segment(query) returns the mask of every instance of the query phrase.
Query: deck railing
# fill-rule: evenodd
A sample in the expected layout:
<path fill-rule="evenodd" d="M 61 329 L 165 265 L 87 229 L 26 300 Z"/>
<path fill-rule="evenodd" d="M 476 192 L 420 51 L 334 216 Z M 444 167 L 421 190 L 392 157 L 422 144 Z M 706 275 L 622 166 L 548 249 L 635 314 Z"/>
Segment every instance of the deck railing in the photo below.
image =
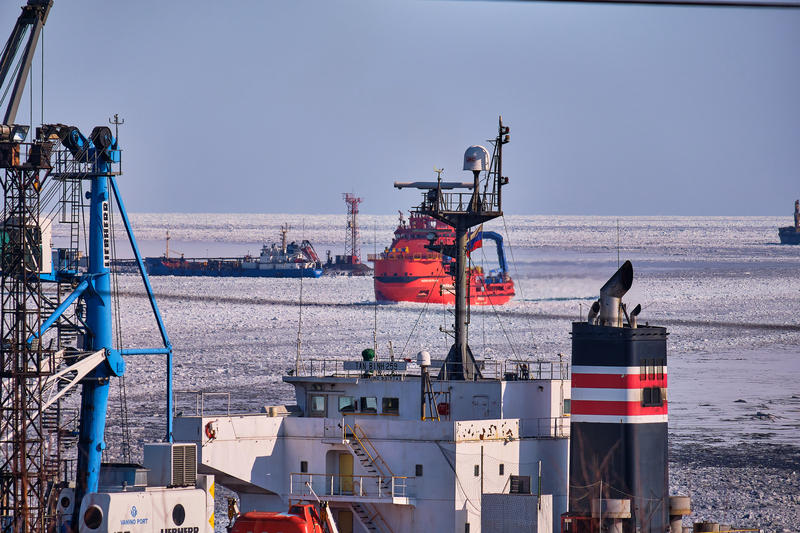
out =
<path fill-rule="evenodd" d="M 483 379 L 500 379 L 508 381 L 547 380 L 569 379 L 570 375 L 569 363 L 563 362 L 528 360 L 477 360 Z M 408 376 L 417 375 L 418 371 L 410 366 L 404 371 L 373 373 L 366 375 L 362 370 L 344 370 L 344 360 L 332 359 L 320 359 L 310 358 L 301 362 L 297 375 L 303 377 L 348 377 L 353 378 L 366 377 L 403 380 Z M 438 369 L 445 362 L 442 360 L 432 360 L 432 368 Z"/>
<path fill-rule="evenodd" d="M 520 432 L 522 437 L 553 438 L 564 438 L 570 436 L 570 419 L 567 415 L 560 417 L 543 418 L 527 419 L 521 419 L 521 425 Z"/>
<path fill-rule="evenodd" d="M 231 397 L 230 392 L 210 392 L 183 390 L 174 392 L 174 404 L 176 413 L 180 413 L 185 416 L 192 416 L 192 406 L 194 410 L 193 416 L 220 415 L 231 415 Z"/>
<path fill-rule="evenodd" d="M 375 499 L 414 498 L 413 489 L 415 477 L 399 476 L 381 476 L 369 475 L 290 473 L 290 495 L 297 497 L 308 497 L 313 495 L 309 487 L 318 495 L 335 496 L 347 496 L 355 498 Z"/>

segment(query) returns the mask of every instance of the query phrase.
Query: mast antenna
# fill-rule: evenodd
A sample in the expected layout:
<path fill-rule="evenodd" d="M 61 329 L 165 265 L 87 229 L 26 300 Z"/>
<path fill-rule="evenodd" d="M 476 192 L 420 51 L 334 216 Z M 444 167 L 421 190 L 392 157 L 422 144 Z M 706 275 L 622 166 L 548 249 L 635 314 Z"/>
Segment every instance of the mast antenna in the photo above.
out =
<path fill-rule="evenodd" d="M 125 119 L 120 119 L 118 113 L 115 113 L 113 117 L 108 119 L 109 123 L 110 124 L 115 126 L 115 138 L 119 140 L 119 133 L 118 135 L 119 126 L 125 123 Z"/>
<path fill-rule="evenodd" d="M 423 190 L 422 202 L 413 210 L 417 213 L 430 216 L 453 227 L 456 234 L 454 244 L 435 244 L 432 240 L 427 248 L 456 259 L 455 270 L 455 301 L 454 342 L 439 373 L 439 379 L 462 380 L 472 381 L 481 378 L 481 373 L 467 342 L 469 318 L 469 292 L 467 270 L 467 246 L 470 228 L 502 215 L 502 186 L 508 183 L 508 179 L 502 175 L 502 146 L 510 141 L 509 128 L 503 125 L 502 117 L 499 117 L 497 134 L 492 142 L 493 152 L 492 157 L 484 146 L 469 146 L 464 155 L 464 170 L 473 172 L 472 183 L 456 183 L 442 182 L 441 174 L 444 169 L 435 169 L 438 180 L 434 183 L 428 182 L 394 183 L 397 188 L 413 187 Z M 480 188 L 481 173 L 485 173 L 486 184 L 484 188 Z M 452 192 L 451 189 L 466 189 Z"/>

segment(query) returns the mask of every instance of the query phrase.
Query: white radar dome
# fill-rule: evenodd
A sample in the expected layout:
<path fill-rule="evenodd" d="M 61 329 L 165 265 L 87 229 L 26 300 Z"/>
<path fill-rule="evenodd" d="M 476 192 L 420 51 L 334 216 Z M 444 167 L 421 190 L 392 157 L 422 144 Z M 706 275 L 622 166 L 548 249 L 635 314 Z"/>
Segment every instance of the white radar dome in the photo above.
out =
<path fill-rule="evenodd" d="M 420 351 L 417 355 L 417 361 L 420 366 L 431 366 L 431 357 L 429 351 Z"/>
<path fill-rule="evenodd" d="M 475 145 L 469 147 L 466 151 L 464 157 L 464 166 L 463 170 L 472 171 L 484 171 L 489 170 L 490 164 L 490 155 L 486 148 L 479 145 Z"/>

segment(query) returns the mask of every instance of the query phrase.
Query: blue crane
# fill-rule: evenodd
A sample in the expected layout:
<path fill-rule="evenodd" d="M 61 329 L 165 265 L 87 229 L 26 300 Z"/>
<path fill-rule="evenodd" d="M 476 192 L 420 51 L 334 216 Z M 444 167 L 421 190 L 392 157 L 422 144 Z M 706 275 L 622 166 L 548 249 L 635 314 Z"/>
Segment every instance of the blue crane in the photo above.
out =
<path fill-rule="evenodd" d="M 116 137 L 107 126 L 96 126 L 87 138 L 77 127 L 42 124 L 31 142 L 25 142 L 31 126 L 14 123 L 40 34 L 52 6 L 53 0 L 27 0 L 0 57 L 0 106 L 5 106 L 0 125 L 0 171 L 4 171 L 5 213 L 23 213 L 31 202 L 37 203 L 47 197 L 43 191 L 66 190 L 68 184 L 81 191 L 79 184 L 88 182 L 88 261 L 85 268 L 79 268 L 76 262 L 58 262 L 49 270 L 39 269 L 34 276 L 25 268 L 3 272 L 3 302 L 15 277 L 23 277 L 27 283 L 52 284 L 73 288 L 53 311 L 41 309 L 50 314 L 32 327 L 22 326 L 23 350 L 35 357 L 43 357 L 43 337 L 64 321 L 66 314 L 74 315 L 81 331 L 82 345 L 77 346 L 78 353 L 57 372 L 38 377 L 58 392 L 50 400 L 35 399 L 43 412 L 68 391 L 80 384 L 81 398 L 73 523 L 78 524 L 77 517 L 83 496 L 98 491 L 102 454 L 106 448 L 105 431 L 111 379 L 125 375 L 126 356 L 159 354 L 166 357 L 166 442 L 172 442 L 172 346 L 158 308 L 116 179 L 120 172 L 121 151 Z M 114 345 L 111 283 L 112 241 L 111 222 L 113 201 L 117 205 L 160 333 L 161 347 L 141 349 L 126 349 Z M 27 215 L 3 220 L 2 266 L 12 265 L 20 247 L 25 248 L 22 257 L 38 257 L 39 264 L 49 251 L 41 236 L 42 219 Z M 28 509 L 24 501 L 30 498 L 30 489 L 23 480 L 12 497 L 23 503 L 11 509 Z M 35 529 L 34 522 L 43 523 L 44 510 L 40 507 L 38 517 L 18 516 L 13 520 Z M 82 198 L 62 197 L 60 203 L 81 212 L 86 204 Z M 15 442 L 14 455 L 25 457 L 27 450 L 24 437 Z M 77 237 L 73 248 L 65 250 L 65 257 L 78 258 Z M 29 227 L 39 238 L 39 243 L 27 242 Z M 3 342 L 0 349 L 14 357 L 11 344 Z M 26 429 L 11 426 L 9 430 L 23 436 Z M 29 399 L 22 399 L 19 405 L 24 409 Z M 1 455 L 2 464 L 14 464 Z M 10 235 L 20 241 L 11 243 Z M 63 376 L 75 375 L 72 381 Z"/>

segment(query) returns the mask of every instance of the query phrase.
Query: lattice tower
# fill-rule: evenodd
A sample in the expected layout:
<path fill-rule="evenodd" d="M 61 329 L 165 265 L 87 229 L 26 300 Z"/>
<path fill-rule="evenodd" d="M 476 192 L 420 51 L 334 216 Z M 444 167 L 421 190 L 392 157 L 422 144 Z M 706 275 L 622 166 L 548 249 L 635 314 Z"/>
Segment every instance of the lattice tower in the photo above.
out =
<path fill-rule="evenodd" d="M 41 168 L 28 164 L 20 165 L 18 160 L 3 163 L 4 212 L 0 232 L 2 249 L 0 253 L 2 318 L 0 328 L 0 449 L 0 528 L 22 533 L 46 532 L 48 517 L 48 491 L 51 486 L 50 481 L 58 472 L 50 472 L 51 439 L 47 432 L 42 410 L 42 386 L 54 367 L 53 352 L 44 349 L 39 341 L 27 342 L 33 333 L 38 331 L 42 322 L 42 288 L 38 273 L 43 255 L 48 249 L 42 241 L 40 224 L 40 189 L 45 175 Z"/>
<path fill-rule="evenodd" d="M 351 263 L 356 263 L 360 262 L 360 249 L 358 237 L 359 235 L 357 218 L 359 211 L 359 204 L 364 200 L 350 193 L 343 193 L 343 197 L 347 205 L 347 223 L 345 245 L 345 255 Z"/>

